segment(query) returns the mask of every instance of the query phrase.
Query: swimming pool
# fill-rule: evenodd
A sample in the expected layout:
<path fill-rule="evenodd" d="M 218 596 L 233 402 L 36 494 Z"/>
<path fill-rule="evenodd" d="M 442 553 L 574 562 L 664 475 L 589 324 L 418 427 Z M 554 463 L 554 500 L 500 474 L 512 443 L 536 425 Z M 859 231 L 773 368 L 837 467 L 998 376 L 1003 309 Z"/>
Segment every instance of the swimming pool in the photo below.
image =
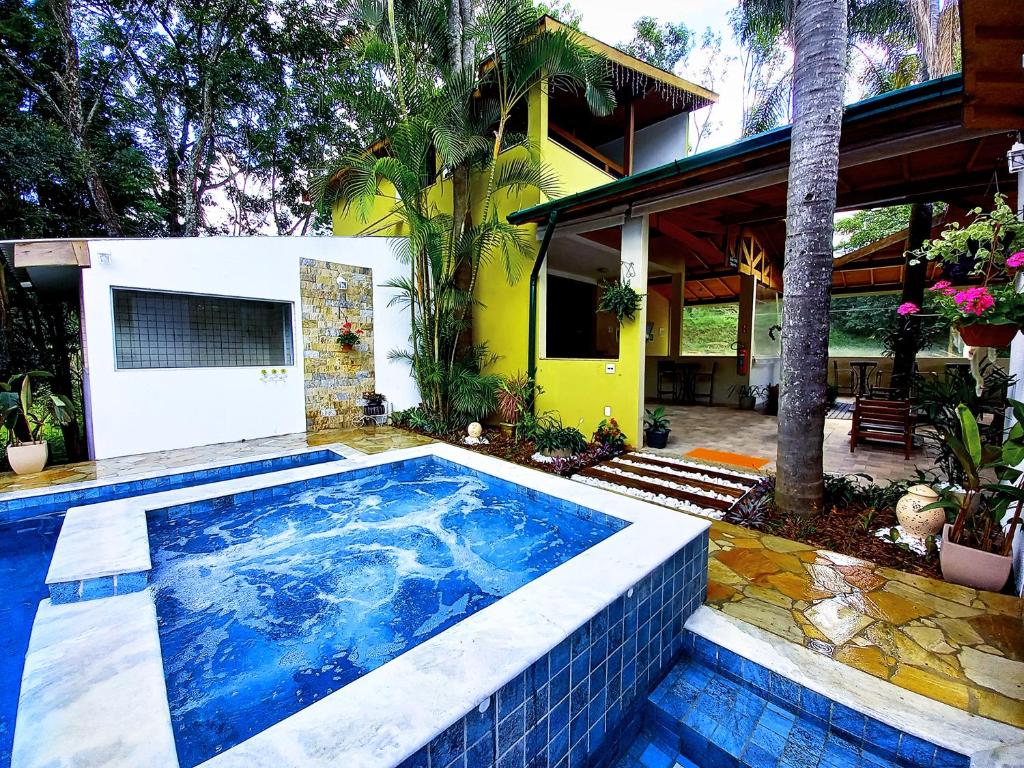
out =
<path fill-rule="evenodd" d="M 52 513 L 30 519 L 0 524 L 0 615 L 0 766 L 6 766 L 10 763 L 21 678 L 33 620 L 39 603 L 48 594 L 44 579 L 59 531 L 63 514 Z"/>
<path fill-rule="evenodd" d="M 203 768 L 511 764 L 518 756 L 573 753 L 575 762 L 605 759 L 611 735 L 630 717 L 682 647 L 684 623 L 705 598 L 708 542 L 706 521 L 451 446 L 431 445 L 108 503 L 69 512 L 48 574 L 58 585 L 82 580 L 80 600 L 43 602 L 34 625 L 23 678 L 14 748 L 16 768 L 103 763 L 171 768 L 202 761 Z M 84 586 L 140 571 L 151 585 L 140 591 L 105 597 Z M 195 745 L 178 738 L 181 729 L 195 731 Z M 361 567 L 344 568 L 347 555 Z"/>
<path fill-rule="evenodd" d="M 393 467 L 365 469 L 336 478 L 321 487 L 286 486 L 270 500 L 191 505 L 182 510 L 157 510 L 149 516 L 156 602 L 170 707 L 182 768 L 195 765 L 340 688 L 503 597 L 626 526 L 624 521 L 583 511 L 439 458 L 425 457 Z"/>

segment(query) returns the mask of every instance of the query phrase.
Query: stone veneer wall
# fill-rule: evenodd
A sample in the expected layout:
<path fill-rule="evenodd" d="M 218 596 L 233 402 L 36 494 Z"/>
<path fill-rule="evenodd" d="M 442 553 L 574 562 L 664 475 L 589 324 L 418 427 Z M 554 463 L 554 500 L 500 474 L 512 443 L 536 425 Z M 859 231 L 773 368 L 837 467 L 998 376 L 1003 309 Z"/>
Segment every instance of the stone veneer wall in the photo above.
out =
<path fill-rule="evenodd" d="M 304 370 L 306 430 L 312 431 L 351 426 L 361 413 L 360 399 L 363 392 L 374 389 L 372 269 L 303 258 L 300 262 L 300 285 Z M 362 342 L 351 352 L 343 351 L 337 339 L 344 322 L 352 322 L 353 330 L 362 329 Z M 343 277 L 347 283 L 347 289 L 342 291 L 337 283 Z"/>

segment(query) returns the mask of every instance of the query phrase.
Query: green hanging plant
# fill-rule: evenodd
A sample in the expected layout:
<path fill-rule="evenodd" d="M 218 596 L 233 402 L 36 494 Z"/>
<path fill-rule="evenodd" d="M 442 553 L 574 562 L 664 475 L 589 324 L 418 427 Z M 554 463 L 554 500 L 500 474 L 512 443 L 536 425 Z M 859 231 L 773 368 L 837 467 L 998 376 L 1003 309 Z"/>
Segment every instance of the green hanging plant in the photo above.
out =
<path fill-rule="evenodd" d="M 603 291 L 598 304 L 598 311 L 614 313 L 620 326 L 624 324 L 626 320 L 633 320 L 642 303 L 644 295 L 639 293 L 628 284 L 624 284 L 619 280 L 602 282 L 601 286 Z"/>

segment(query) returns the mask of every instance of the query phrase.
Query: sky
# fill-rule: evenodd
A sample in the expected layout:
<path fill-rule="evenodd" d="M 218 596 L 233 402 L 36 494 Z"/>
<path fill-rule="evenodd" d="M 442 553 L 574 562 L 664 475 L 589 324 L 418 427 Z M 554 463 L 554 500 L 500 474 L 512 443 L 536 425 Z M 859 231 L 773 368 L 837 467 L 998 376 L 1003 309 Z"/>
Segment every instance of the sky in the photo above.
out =
<path fill-rule="evenodd" d="M 652 16 L 660 21 L 683 22 L 694 32 L 698 42 L 706 27 L 722 34 L 723 56 L 738 56 L 741 52 L 732 37 L 728 21 L 728 12 L 737 5 L 737 0 L 639 0 L 635 2 L 624 0 L 570 0 L 570 5 L 581 14 L 581 31 L 611 45 L 627 42 L 631 39 L 633 22 L 642 16 Z M 714 88 L 719 94 L 719 102 L 713 108 L 712 122 L 721 122 L 722 126 L 699 147 L 700 151 L 725 145 L 739 139 L 742 114 L 742 67 L 739 62 L 733 62 L 727 69 L 725 79 Z M 699 84 L 696 73 L 703 65 L 692 54 L 689 66 L 676 73 Z"/>

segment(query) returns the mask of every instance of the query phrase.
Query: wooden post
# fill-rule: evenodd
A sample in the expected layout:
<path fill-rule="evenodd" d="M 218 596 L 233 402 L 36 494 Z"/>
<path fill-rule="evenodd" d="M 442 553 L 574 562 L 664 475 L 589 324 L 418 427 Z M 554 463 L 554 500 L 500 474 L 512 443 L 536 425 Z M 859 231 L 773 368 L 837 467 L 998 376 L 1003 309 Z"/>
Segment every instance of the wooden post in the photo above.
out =
<path fill-rule="evenodd" d="M 627 113 L 626 128 L 624 136 L 623 155 L 623 166 L 625 175 L 632 175 L 633 171 L 634 157 L 635 129 L 635 115 L 634 102 L 631 100 L 625 105 Z"/>

